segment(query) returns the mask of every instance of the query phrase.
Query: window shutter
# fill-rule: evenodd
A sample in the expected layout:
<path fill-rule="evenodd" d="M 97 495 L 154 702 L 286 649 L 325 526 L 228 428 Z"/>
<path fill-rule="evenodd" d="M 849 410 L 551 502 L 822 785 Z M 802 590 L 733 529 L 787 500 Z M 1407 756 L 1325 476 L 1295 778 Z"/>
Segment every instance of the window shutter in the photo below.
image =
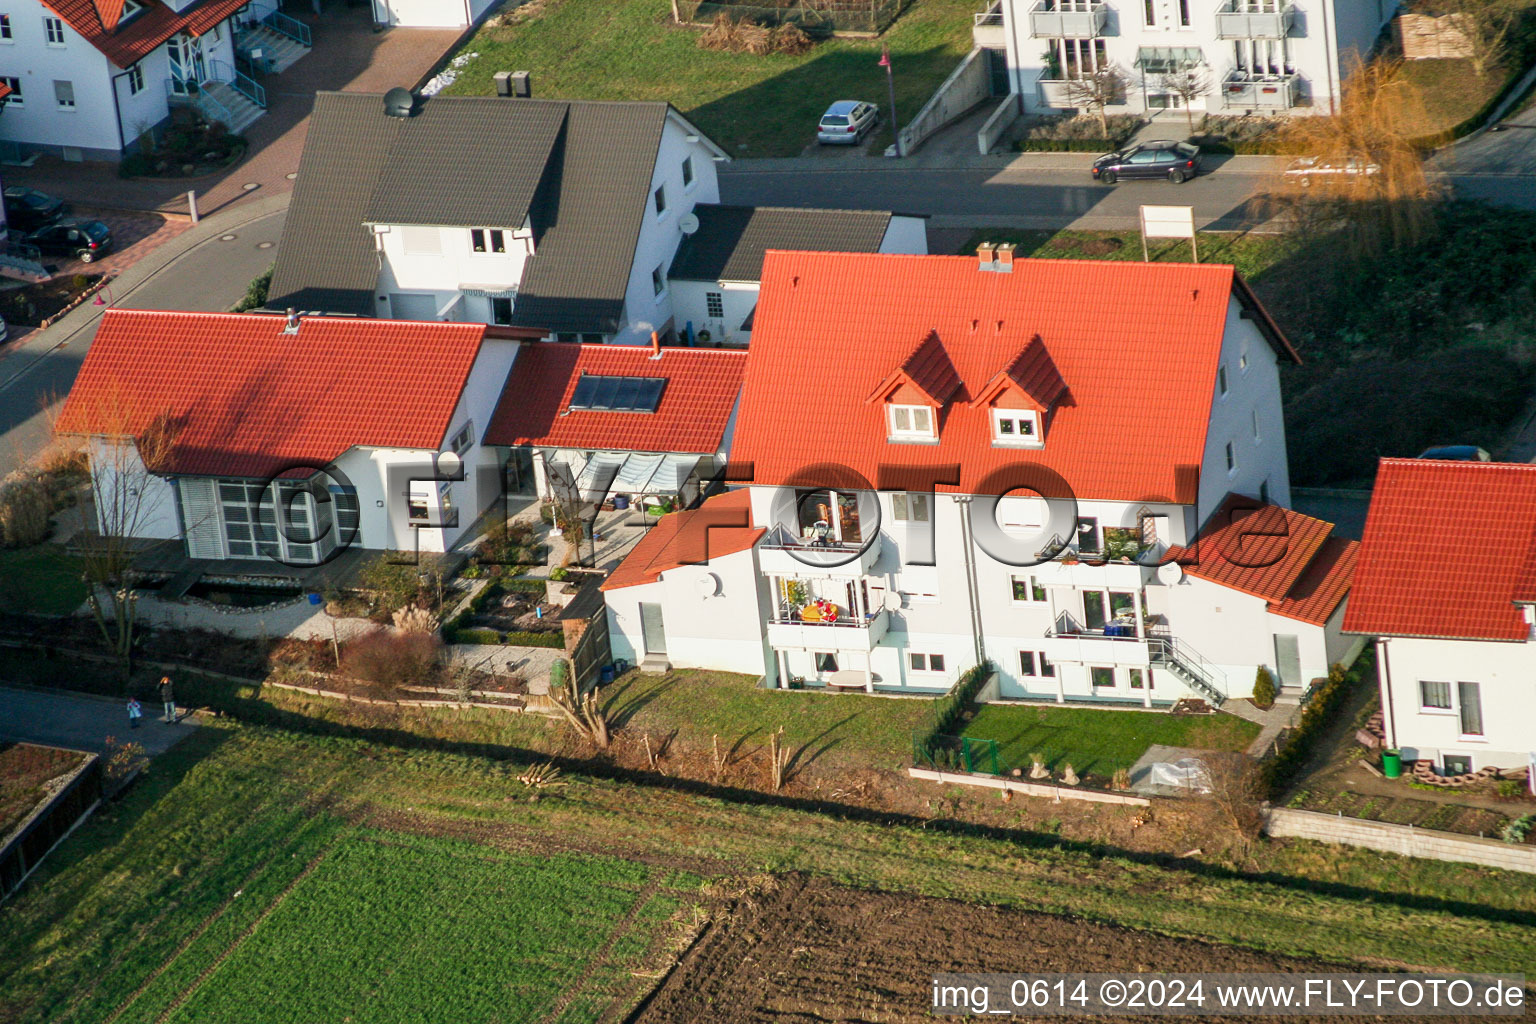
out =
<path fill-rule="evenodd" d="M 177 483 L 181 499 L 182 524 L 189 556 L 195 558 L 219 559 L 225 557 L 215 480 L 210 479 L 178 478 Z"/>

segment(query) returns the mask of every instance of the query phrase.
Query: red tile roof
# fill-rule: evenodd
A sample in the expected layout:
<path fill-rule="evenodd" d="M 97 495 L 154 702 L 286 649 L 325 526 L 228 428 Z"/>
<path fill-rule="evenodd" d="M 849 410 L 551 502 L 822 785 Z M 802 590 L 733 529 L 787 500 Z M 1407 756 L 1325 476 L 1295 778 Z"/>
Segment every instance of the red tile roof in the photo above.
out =
<path fill-rule="evenodd" d="M 601 589 L 605 591 L 656 582 L 663 572 L 686 565 L 702 564 L 710 560 L 751 548 L 766 531 L 762 528 L 750 527 L 750 499 L 748 489 L 740 489 L 710 498 L 698 509 L 673 513 L 662 517 L 639 542 L 603 584 Z"/>
<path fill-rule="evenodd" d="M 1038 336 L 1029 340 L 1011 364 L 986 385 L 973 401 L 972 405 L 981 405 L 991 400 L 1002 388 L 1013 385 L 1042 412 L 1048 411 L 1068 390 L 1044 343 Z"/>
<path fill-rule="evenodd" d="M 140 0 L 145 9 L 125 23 L 119 24 L 124 0 L 41 0 L 44 4 L 121 69 L 130 67 L 172 36 L 184 31 L 199 37 L 238 11 L 248 0 L 201 0 L 179 13 L 158 0 Z"/>
<path fill-rule="evenodd" d="M 942 406 L 964 385 L 936 331 L 924 337 L 902 363 L 880 382 L 865 400 L 871 402 L 886 399 L 904 384 L 915 388 L 935 406 Z"/>
<path fill-rule="evenodd" d="M 1250 498 L 1230 494 L 1216 513 L 1209 518 L 1192 546 L 1171 548 L 1166 558 L 1179 561 L 1187 574 L 1264 599 L 1271 612 L 1319 624 L 1327 621 L 1348 592 L 1355 555 L 1356 542 L 1330 536 L 1334 524 L 1274 505 L 1262 505 Z"/>
<path fill-rule="evenodd" d="M 658 359 L 649 346 L 563 344 L 539 342 L 523 346 L 517 357 L 486 435 L 487 443 L 651 452 L 714 453 L 722 449 L 730 419 L 741 390 L 748 354 L 739 350 L 664 347 Z M 655 413 L 568 410 L 576 384 L 583 374 L 664 378 L 667 382 Z"/>
<path fill-rule="evenodd" d="M 1536 550 L 1536 465 L 1400 459 L 1381 460 L 1365 527 L 1354 588 L 1344 622 L 1345 631 L 1375 635 L 1519 641 L 1527 639 L 1529 630 L 1517 601 L 1531 601 Z"/>
<path fill-rule="evenodd" d="M 303 466 L 322 466 L 354 445 L 439 450 L 482 341 L 484 325 L 303 317 L 297 334 L 286 334 L 283 316 L 139 311 L 108 309 L 66 402 L 58 427 L 65 433 L 140 436 L 167 417 L 175 433 L 175 443 L 164 463 L 151 468 L 166 474 L 217 475 L 260 478 Z"/>
<path fill-rule="evenodd" d="M 1064 478 L 1079 498 L 1194 501 L 1230 298 L 1255 306 L 1229 266 L 1016 259 L 1011 273 L 979 271 L 974 257 L 769 252 L 765 265 L 732 459 L 753 462 L 756 483 L 781 484 L 803 467 L 839 461 L 875 484 L 879 465 L 962 466 L 956 491 L 978 493 L 989 473 L 1012 466 L 1044 466 Z M 889 443 L 883 410 L 866 396 L 935 333 L 963 385 L 956 398 L 968 403 L 1038 337 L 1071 394 L 1055 411 L 1042 450 L 992 446 L 989 412 L 952 402 L 944 414 L 937 444 Z M 1295 356 L 1278 334 L 1265 332 L 1284 359 Z"/>

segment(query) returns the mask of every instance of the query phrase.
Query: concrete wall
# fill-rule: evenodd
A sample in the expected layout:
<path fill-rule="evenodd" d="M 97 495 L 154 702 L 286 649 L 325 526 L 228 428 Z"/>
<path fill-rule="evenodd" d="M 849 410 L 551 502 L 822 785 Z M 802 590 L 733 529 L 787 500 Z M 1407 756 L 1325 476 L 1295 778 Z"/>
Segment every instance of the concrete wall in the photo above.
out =
<path fill-rule="evenodd" d="M 1310 839 L 1324 842 L 1339 843 L 1420 858 L 1465 863 L 1527 873 L 1536 873 L 1536 847 L 1413 827 L 1286 808 L 1270 808 L 1264 830 L 1271 836 Z"/>
<path fill-rule="evenodd" d="M 465 27 L 476 22 L 497 0 L 374 0 L 374 19 L 376 23 L 402 27 L 437 27 L 446 28 Z"/>
<path fill-rule="evenodd" d="M 909 155 L 941 128 L 964 115 L 991 96 L 991 83 L 988 50 L 974 47 L 941 85 L 918 113 L 899 133 L 902 154 Z"/>
<path fill-rule="evenodd" d="M 1430 759 L 1442 766 L 1445 755 L 1470 757 L 1473 771 L 1486 767 L 1516 768 L 1526 765 L 1533 746 L 1532 733 L 1536 720 L 1536 645 L 1526 642 L 1385 638 L 1377 640 L 1378 667 L 1388 746 L 1401 748 L 1404 760 Z M 1479 682 L 1484 735 L 1464 737 L 1460 728 L 1458 681 Z M 1420 685 L 1425 680 L 1450 683 L 1452 708 L 1447 711 L 1420 707 Z"/>

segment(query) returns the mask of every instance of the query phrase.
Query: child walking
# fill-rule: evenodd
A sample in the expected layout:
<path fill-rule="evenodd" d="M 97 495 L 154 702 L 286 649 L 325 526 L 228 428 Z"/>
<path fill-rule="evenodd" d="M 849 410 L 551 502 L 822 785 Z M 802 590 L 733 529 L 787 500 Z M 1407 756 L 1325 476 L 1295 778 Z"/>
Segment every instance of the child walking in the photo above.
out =
<path fill-rule="evenodd" d="M 142 715 L 142 709 L 139 701 L 135 698 L 130 697 L 127 702 L 126 708 L 130 724 L 130 728 L 137 729 Z"/>

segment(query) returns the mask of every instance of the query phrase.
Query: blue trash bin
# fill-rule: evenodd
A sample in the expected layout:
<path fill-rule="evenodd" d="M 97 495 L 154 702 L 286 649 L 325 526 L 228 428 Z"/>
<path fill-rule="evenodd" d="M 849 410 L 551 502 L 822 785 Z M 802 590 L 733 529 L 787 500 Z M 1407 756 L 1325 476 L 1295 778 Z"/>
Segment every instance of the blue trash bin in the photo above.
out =
<path fill-rule="evenodd" d="M 630 506 L 630 500 L 628 495 L 622 494 L 616 494 L 613 498 L 613 507 L 615 511 L 624 510 L 628 510 Z"/>
<path fill-rule="evenodd" d="M 308 594 L 308 603 L 313 606 L 317 606 L 321 604 L 322 600 L 321 594 L 316 592 L 312 592 Z"/>
<path fill-rule="evenodd" d="M 600 684 L 606 684 L 613 682 L 615 676 L 614 665 L 603 665 L 600 670 Z"/>

